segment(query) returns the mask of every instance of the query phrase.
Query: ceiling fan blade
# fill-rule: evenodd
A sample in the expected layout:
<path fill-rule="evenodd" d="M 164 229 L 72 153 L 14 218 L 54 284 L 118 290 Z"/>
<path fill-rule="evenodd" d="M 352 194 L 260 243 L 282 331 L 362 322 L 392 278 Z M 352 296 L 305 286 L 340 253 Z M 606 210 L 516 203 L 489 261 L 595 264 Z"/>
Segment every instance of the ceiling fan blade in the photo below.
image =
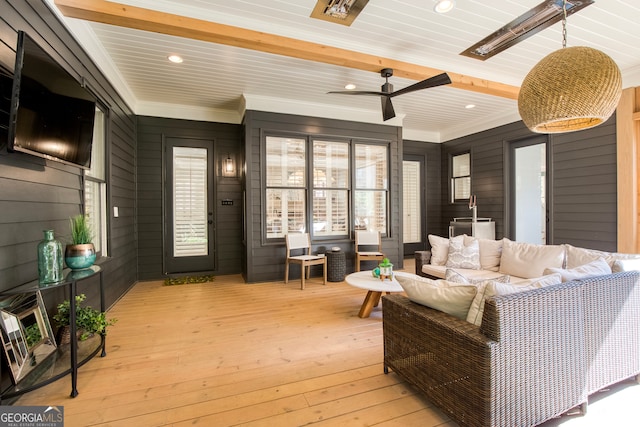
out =
<path fill-rule="evenodd" d="M 362 95 L 381 96 L 388 95 L 387 93 L 371 91 L 331 91 L 326 93 L 331 94 L 336 94 L 355 95 Z"/>
<path fill-rule="evenodd" d="M 383 117 L 383 121 L 385 121 L 395 117 L 395 113 L 391 100 L 389 96 L 382 96 L 381 99 Z"/>
<path fill-rule="evenodd" d="M 415 91 L 429 88 L 442 85 L 451 84 L 452 82 L 447 73 L 443 73 L 424 80 L 389 94 L 391 97 Z"/>

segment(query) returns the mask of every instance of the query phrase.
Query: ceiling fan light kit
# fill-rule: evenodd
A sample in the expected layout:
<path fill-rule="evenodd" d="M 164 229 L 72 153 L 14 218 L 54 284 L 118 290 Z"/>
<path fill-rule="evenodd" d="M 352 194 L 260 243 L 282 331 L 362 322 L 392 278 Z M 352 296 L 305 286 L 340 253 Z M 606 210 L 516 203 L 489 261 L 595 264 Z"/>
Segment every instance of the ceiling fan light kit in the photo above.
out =
<path fill-rule="evenodd" d="M 561 133 L 587 129 L 601 124 L 611 116 L 617 107 L 622 91 L 622 80 L 621 73 L 616 63 L 607 55 L 599 50 L 582 46 L 566 48 L 566 18 L 567 14 L 565 9 L 563 20 L 563 47 L 543 58 L 527 75 L 523 81 L 518 98 L 518 107 L 521 118 L 527 127 L 535 133 Z M 567 1 L 563 0 L 563 9 Z"/>

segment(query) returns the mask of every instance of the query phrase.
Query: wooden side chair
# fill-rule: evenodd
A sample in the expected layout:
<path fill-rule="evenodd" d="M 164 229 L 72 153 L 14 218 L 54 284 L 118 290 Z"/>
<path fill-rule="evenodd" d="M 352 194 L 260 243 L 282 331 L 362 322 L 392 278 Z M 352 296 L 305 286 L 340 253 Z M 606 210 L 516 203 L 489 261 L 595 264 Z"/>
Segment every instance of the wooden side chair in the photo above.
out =
<path fill-rule="evenodd" d="M 356 271 L 360 271 L 360 263 L 363 261 L 382 261 L 385 256 L 382 250 L 381 234 L 377 231 L 355 231 L 355 241 L 356 263 Z M 376 248 L 372 252 L 371 250 L 372 246 Z"/>
<path fill-rule="evenodd" d="M 301 289 L 304 290 L 305 286 L 305 277 L 309 278 L 311 265 L 323 265 L 323 284 L 326 285 L 327 279 L 327 271 L 326 256 L 312 255 L 311 250 L 310 238 L 308 233 L 293 233 L 285 235 L 286 245 L 286 256 L 285 283 L 288 283 L 289 273 L 289 267 L 290 263 L 299 264 L 301 267 Z M 302 255 L 293 255 L 292 251 L 298 251 L 302 250 Z"/>

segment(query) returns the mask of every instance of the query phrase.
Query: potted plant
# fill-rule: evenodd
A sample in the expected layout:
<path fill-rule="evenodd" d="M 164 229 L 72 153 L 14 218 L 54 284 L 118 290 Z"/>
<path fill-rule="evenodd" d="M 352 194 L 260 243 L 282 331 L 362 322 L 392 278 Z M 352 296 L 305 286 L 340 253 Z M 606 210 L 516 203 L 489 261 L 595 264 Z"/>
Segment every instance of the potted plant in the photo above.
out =
<path fill-rule="evenodd" d="M 86 294 L 81 294 L 75 296 L 76 304 L 76 328 L 79 335 L 79 340 L 85 340 L 96 333 L 106 335 L 108 326 L 111 326 L 118 320 L 114 318 L 107 319 L 106 313 L 100 311 L 88 306 L 83 306 L 82 304 L 86 298 Z M 57 306 L 57 313 L 52 317 L 58 328 L 58 340 L 61 345 L 67 342 L 70 322 L 70 300 L 65 300 Z"/>
<path fill-rule="evenodd" d="M 66 246 L 65 251 L 65 261 L 68 267 L 74 270 L 79 270 L 89 268 L 95 261 L 96 255 L 94 246 L 92 242 L 93 238 L 93 233 L 88 218 L 84 215 L 80 214 L 70 218 L 71 238 L 71 243 Z"/>

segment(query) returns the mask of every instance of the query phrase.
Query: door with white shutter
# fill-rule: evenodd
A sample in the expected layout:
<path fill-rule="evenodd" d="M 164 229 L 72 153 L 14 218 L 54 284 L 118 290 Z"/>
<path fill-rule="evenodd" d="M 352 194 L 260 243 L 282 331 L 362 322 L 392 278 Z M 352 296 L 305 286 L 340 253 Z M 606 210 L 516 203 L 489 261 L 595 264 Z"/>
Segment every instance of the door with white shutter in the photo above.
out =
<path fill-rule="evenodd" d="M 403 236 L 404 252 L 405 256 L 412 256 L 416 251 L 425 249 L 426 245 L 426 222 L 424 192 L 424 169 L 425 165 L 424 156 L 410 155 L 405 155 L 403 159 Z"/>
<path fill-rule="evenodd" d="M 215 222 L 213 206 L 213 140 L 178 138 L 166 138 L 165 143 L 164 218 L 164 258 L 165 274 L 216 271 L 215 242 Z"/>

